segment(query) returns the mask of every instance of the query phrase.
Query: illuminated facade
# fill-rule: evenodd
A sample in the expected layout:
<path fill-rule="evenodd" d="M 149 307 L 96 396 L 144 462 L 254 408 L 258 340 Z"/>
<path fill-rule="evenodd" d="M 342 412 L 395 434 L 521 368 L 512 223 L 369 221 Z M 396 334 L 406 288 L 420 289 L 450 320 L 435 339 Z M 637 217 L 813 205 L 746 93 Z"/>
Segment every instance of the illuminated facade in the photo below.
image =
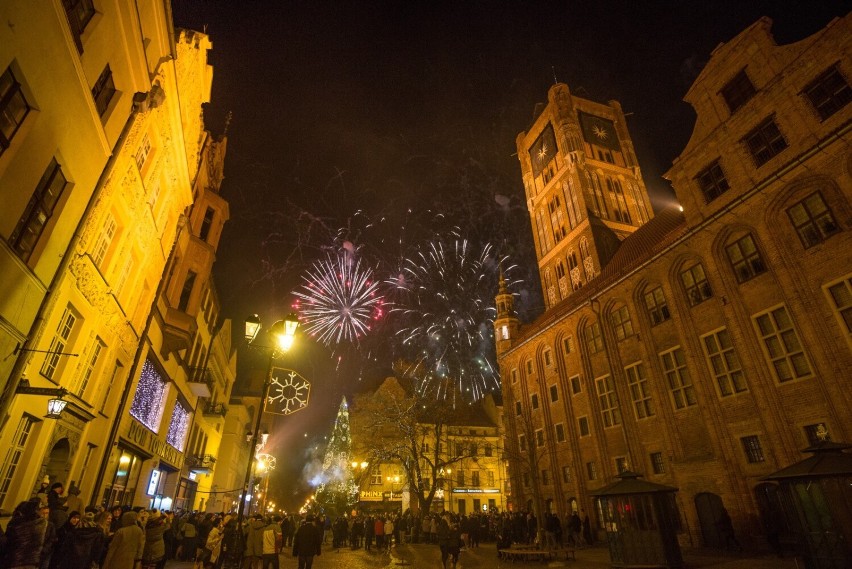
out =
<path fill-rule="evenodd" d="M 467 408 L 460 416 L 442 429 L 443 437 L 439 445 L 439 463 L 447 464 L 434 480 L 424 480 L 424 492 L 428 492 L 434 483 L 437 487 L 431 507 L 434 512 L 449 511 L 464 514 L 494 510 L 503 511 L 508 505 L 511 493 L 503 448 L 504 433 L 502 419 L 502 409 L 489 393 L 480 401 Z M 353 446 L 356 480 L 359 487 L 359 507 L 366 510 L 394 511 L 411 507 L 416 508 L 416 500 L 411 497 L 405 471 L 400 463 L 371 464 L 364 456 L 358 456 L 358 450 L 365 447 L 358 441 L 359 431 L 353 429 Z M 435 448 L 434 426 L 423 424 L 421 472 L 432 474 L 424 456 L 431 456 Z M 394 378 L 388 378 L 378 389 L 402 389 Z M 357 405 L 353 410 L 353 424 L 359 421 Z"/>
<path fill-rule="evenodd" d="M 556 84 L 549 91 L 549 102 L 535 119 L 530 131 L 520 134 L 516 140 L 546 306 L 551 308 L 594 279 L 609 261 L 623 239 L 648 221 L 653 214 L 621 106 L 615 101 L 604 104 L 573 96 L 565 84 Z"/>
<path fill-rule="evenodd" d="M 0 506 L 6 512 L 31 495 L 42 477 L 81 487 L 85 501 L 148 505 L 145 494 L 150 477 L 139 479 L 146 461 L 161 461 L 180 470 L 198 398 L 180 385 L 175 353 L 164 350 L 151 306 L 173 291 L 163 289 L 165 271 L 184 267 L 174 253 L 189 250 L 190 234 L 183 214 L 194 200 L 193 187 L 208 140 L 201 117 L 201 103 L 208 100 L 213 71 L 207 63 L 208 37 L 172 28 L 169 2 L 139 4 L 123 1 L 95 7 L 89 2 L 34 5 L 28 2 L 3 3 L 0 13 L 9 24 L 0 33 L 4 118 L 13 117 L 13 128 L 3 125 L 0 183 L 2 195 L 0 262 L 5 294 L 0 309 L 0 338 L 5 356 L 2 363 Z M 15 393 L 24 378 L 33 387 L 66 389 L 68 405 L 59 420 L 43 419 L 46 399 Z M 164 400 L 134 401 L 135 386 L 140 379 Z M 192 299 L 192 317 L 196 316 L 207 278 L 202 273 Z M 120 437 L 129 437 L 141 452 L 127 453 Z M 127 412 L 145 418 L 129 430 Z M 194 210 L 189 224 L 195 229 L 204 214 Z M 168 486 L 175 477 L 169 473 L 156 483 Z"/>
<path fill-rule="evenodd" d="M 739 536 L 761 536 L 766 518 L 780 516 L 775 487 L 760 478 L 804 458 L 801 450 L 823 439 L 852 441 L 852 396 L 846 384 L 852 362 L 852 214 L 852 155 L 849 144 L 852 91 L 852 16 L 846 16 L 805 40 L 786 46 L 775 45 L 767 18 L 759 21 L 717 49 L 685 97 L 698 114 L 692 137 L 668 173 L 682 208 L 668 207 L 622 240 L 595 277 L 527 326 L 520 326 L 512 307 L 512 295 L 501 286 L 495 324 L 510 453 L 530 459 L 509 461 L 516 503 L 530 508 L 534 502 L 563 516 L 580 507 L 596 518 L 590 494 L 627 468 L 652 481 L 676 487 L 685 545 L 723 547 L 717 524 L 723 506 L 729 511 Z M 539 135 L 534 131 L 517 137 L 525 182 L 531 187 L 527 155 Z"/>

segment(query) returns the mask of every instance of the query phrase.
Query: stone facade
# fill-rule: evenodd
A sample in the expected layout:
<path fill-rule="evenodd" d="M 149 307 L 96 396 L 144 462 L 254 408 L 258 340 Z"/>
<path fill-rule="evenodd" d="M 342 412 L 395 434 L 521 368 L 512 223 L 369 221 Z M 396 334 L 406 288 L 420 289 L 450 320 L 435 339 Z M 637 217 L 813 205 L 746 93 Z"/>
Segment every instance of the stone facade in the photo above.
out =
<path fill-rule="evenodd" d="M 596 277 L 526 326 L 519 326 L 508 292 L 498 295 L 497 347 L 502 379 L 509 449 L 536 459 L 510 463 L 516 507 L 525 507 L 534 500 L 564 516 L 573 508 L 595 509 L 590 494 L 625 469 L 640 472 L 652 481 L 677 487 L 685 545 L 720 547 L 716 522 L 723 506 L 729 511 L 739 535 L 760 536 L 764 520 L 779 513 L 774 487 L 760 481 L 763 476 L 805 458 L 802 450 L 823 436 L 836 441 L 852 441 L 852 396 L 845 384 L 852 361 L 852 209 L 852 155 L 850 151 L 852 15 L 799 42 L 778 47 L 771 36 L 769 19 L 760 20 L 727 43 L 720 45 L 685 97 L 698 114 L 693 135 L 667 175 L 682 207 L 670 206 L 622 240 Z M 518 141 L 535 139 L 535 132 L 518 136 Z"/>

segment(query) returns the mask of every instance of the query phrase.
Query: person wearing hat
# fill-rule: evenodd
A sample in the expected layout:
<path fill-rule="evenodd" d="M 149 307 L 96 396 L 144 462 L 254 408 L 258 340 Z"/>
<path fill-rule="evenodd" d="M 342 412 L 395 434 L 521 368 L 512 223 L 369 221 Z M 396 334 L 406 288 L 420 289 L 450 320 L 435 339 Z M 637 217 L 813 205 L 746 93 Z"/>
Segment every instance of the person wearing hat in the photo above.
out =
<path fill-rule="evenodd" d="M 321 531 L 315 523 L 315 519 L 313 515 L 308 515 L 304 524 L 301 525 L 295 534 L 293 546 L 293 556 L 298 558 L 298 569 L 311 569 L 314 556 L 321 556 L 322 535 Z"/>
<path fill-rule="evenodd" d="M 81 515 L 76 512 L 72 512 L 69 517 L 70 528 L 63 535 L 53 558 L 52 566 L 58 569 L 90 569 L 93 563 L 99 559 L 104 542 L 104 534 L 94 521 L 94 513 L 86 512 Z M 76 518 L 77 522 L 73 523 Z"/>

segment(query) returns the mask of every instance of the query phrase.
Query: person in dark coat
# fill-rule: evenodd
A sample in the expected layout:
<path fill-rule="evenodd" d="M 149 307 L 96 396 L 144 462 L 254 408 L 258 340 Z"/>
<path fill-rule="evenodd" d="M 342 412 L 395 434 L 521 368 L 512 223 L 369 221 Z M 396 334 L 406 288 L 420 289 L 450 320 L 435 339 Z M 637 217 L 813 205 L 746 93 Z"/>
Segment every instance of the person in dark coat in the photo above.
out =
<path fill-rule="evenodd" d="M 49 519 L 57 529 L 61 528 L 67 520 L 67 511 L 65 505 L 66 498 L 63 497 L 64 487 L 62 483 L 57 482 L 52 484 L 47 496 L 47 503 L 50 511 L 49 515 Z"/>
<path fill-rule="evenodd" d="M 163 569 L 166 561 L 166 553 L 164 535 L 166 531 L 169 527 L 165 519 L 157 509 L 150 511 L 148 520 L 145 525 L 145 544 L 142 557 L 143 565 L 149 566 L 156 565 L 157 569 Z"/>
<path fill-rule="evenodd" d="M 3 562 L 8 569 L 13 569 L 21 567 L 39 567 L 43 542 L 47 526 L 47 520 L 38 514 L 38 500 L 20 503 L 15 509 L 6 529 L 7 542 Z"/>
<path fill-rule="evenodd" d="M 314 516 L 308 515 L 306 521 L 299 528 L 295 534 L 292 552 L 294 557 L 298 557 L 298 569 L 311 569 L 314 556 L 321 556 L 322 532 L 319 527 L 315 524 Z"/>
<path fill-rule="evenodd" d="M 43 543 L 41 556 L 40 569 L 48 569 L 50 566 L 51 558 L 58 541 L 57 531 L 53 524 L 49 520 L 49 508 L 45 505 L 39 507 L 39 514 L 46 520 L 48 520 Z"/>
<path fill-rule="evenodd" d="M 57 569 L 91 569 L 93 562 L 97 562 L 102 550 L 105 538 L 102 530 L 94 521 L 94 514 L 88 511 L 75 526 L 66 532 L 56 551 L 55 556 L 58 561 Z"/>

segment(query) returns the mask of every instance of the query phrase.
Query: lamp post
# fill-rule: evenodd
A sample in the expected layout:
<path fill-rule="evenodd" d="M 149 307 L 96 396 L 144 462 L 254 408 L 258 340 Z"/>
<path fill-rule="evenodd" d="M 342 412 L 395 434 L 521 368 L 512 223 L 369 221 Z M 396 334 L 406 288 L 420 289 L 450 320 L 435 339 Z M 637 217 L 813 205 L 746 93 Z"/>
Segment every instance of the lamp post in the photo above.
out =
<path fill-rule="evenodd" d="M 257 346 L 253 343 L 261 328 L 261 321 L 257 315 L 253 315 L 245 320 L 245 337 L 248 345 L 257 348 L 269 350 L 268 366 L 263 385 L 261 399 L 256 415 L 255 425 L 250 446 L 250 453 L 239 506 L 237 523 L 240 537 L 240 560 L 244 549 L 244 541 L 242 537 L 242 528 L 245 514 L 246 498 L 252 477 L 261 429 L 261 420 L 266 402 L 269 397 L 273 361 L 277 354 L 288 352 L 293 343 L 294 337 L 298 324 L 298 320 L 295 314 L 289 314 L 286 318 L 275 323 L 269 331 L 277 343 L 273 346 Z"/>

